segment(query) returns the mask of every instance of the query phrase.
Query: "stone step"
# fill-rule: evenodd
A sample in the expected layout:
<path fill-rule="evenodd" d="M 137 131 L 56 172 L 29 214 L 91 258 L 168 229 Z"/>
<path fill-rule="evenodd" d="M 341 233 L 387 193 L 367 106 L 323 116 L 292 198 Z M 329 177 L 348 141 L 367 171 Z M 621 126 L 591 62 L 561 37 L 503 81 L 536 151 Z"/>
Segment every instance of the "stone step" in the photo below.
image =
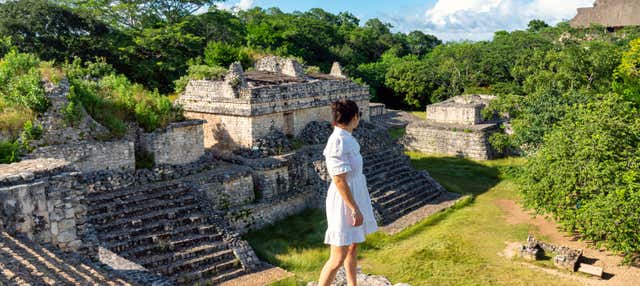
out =
<path fill-rule="evenodd" d="M 129 228 L 163 219 L 173 219 L 177 217 L 181 217 L 186 214 L 200 215 L 200 209 L 195 205 L 187 205 L 185 206 L 177 207 L 152 211 L 136 217 L 130 218 L 120 218 L 104 224 L 95 224 L 96 230 L 103 232 L 110 229 L 120 229 Z"/>
<path fill-rule="evenodd" d="M 134 261 L 155 255 L 167 252 L 183 251 L 203 244 L 212 243 L 222 243 L 222 235 L 218 234 L 189 234 L 187 235 L 183 235 L 177 238 L 178 240 L 167 239 L 165 243 L 147 243 L 126 249 L 120 252 L 119 254 Z"/>
<path fill-rule="evenodd" d="M 234 260 L 237 260 L 233 251 L 233 249 L 225 249 L 223 250 L 217 251 L 198 256 L 198 257 L 183 259 L 179 259 L 170 264 L 152 268 L 155 269 L 153 270 L 167 276 L 173 276 L 177 273 L 183 273 L 192 269 L 205 268 L 212 266 L 218 268 L 220 264 Z"/>
<path fill-rule="evenodd" d="M 383 184 L 384 182 L 391 181 L 395 180 L 401 177 L 410 175 L 416 171 L 405 164 L 403 164 L 398 167 L 390 171 L 383 172 L 379 172 L 379 173 L 373 176 L 367 176 L 367 185 L 374 188 L 379 185 Z"/>
<path fill-rule="evenodd" d="M 399 180 L 392 181 L 390 180 L 385 182 L 384 184 L 373 187 L 372 190 L 371 195 L 377 199 L 378 197 L 382 195 L 386 192 L 394 188 L 402 187 L 405 184 L 412 183 L 410 182 L 414 182 L 418 179 L 414 176 L 405 176 L 398 179 Z"/>
<path fill-rule="evenodd" d="M 363 162 L 365 166 L 369 166 L 381 164 L 381 163 L 390 161 L 398 159 L 400 154 L 396 152 L 389 152 L 382 156 L 371 157 L 365 158 L 363 156 Z"/>
<path fill-rule="evenodd" d="M 59 276 L 62 275 L 78 281 L 81 283 L 90 283 L 107 282 L 109 279 L 87 266 L 84 268 L 66 263 L 63 259 L 48 249 L 36 243 L 27 242 L 4 233 L 0 239 L 0 244 L 4 243 L 18 253 L 19 253 L 22 258 L 33 261 L 36 260 L 41 263 L 47 268 L 55 273 Z"/>
<path fill-rule="evenodd" d="M 427 181 L 422 178 L 418 178 L 407 182 L 407 183 L 388 189 L 382 192 L 378 192 L 374 198 L 376 202 L 383 206 L 387 205 L 394 200 L 399 196 L 404 194 L 413 192 L 417 190 L 429 190 L 431 189 L 428 181 Z"/>
<path fill-rule="evenodd" d="M 161 182 L 140 186 L 141 185 L 127 187 L 109 191 L 105 191 L 97 193 L 91 194 L 88 197 L 90 204 L 95 205 L 108 204 L 119 200 L 122 201 L 137 201 L 140 199 L 145 199 L 152 198 L 174 193 L 185 193 L 189 191 L 188 187 L 181 183 L 173 183 Z"/>
<path fill-rule="evenodd" d="M 425 205 L 436 198 L 442 194 L 439 192 L 432 192 L 427 194 L 428 195 L 416 200 L 407 200 L 402 203 L 385 210 L 385 215 L 386 213 L 385 220 L 387 221 L 391 221 L 401 217 Z"/>
<path fill-rule="evenodd" d="M 399 157 L 393 157 L 395 158 L 390 158 L 386 160 L 374 163 L 366 164 L 364 166 L 364 172 L 367 173 L 372 173 L 376 171 L 377 170 L 389 170 L 391 165 L 392 166 L 396 166 L 404 164 L 408 164 L 408 162 L 405 158 Z"/>
<path fill-rule="evenodd" d="M 184 249 L 180 251 L 175 251 L 149 256 L 138 260 L 138 263 L 146 267 L 151 268 L 155 268 L 160 265 L 169 264 L 173 263 L 179 260 L 184 260 L 192 258 L 208 253 L 219 251 L 224 249 L 228 247 L 228 245 L 222 241 L 217 243 L 207 243 L 192 247 Z"/>
<path fill-rule="evenodd" d="M 124 240 L 133 241 L 149 236 L 157 235 L 159 233 L 177 233 L 193 231 L 194 232 L 201 232 L 200 228 L 205 227 L 206 219 L 202 216 L 197 216 L 190 214 L 172 219 L 164 219 L 151 222 L 135 228 L 127 228 L 100 234 L 100 239 L 107 242 Z"/>
<path fill-rule="evenodd" d="M 222 237 L 213 226 L 194 225 L 187 225 L 169 231 L 152 233 L 144 235 L 140 235 L 127 240 L 114 240 L 104 243 L 104 246 L 115 252 L 124 253 L 146 251 L 150 249 L 161 248 L 157 241 L 165 241 L 173 247 L 180 246 L 185 240 L 194 239 L 201 239 L 201 237 L 193 237 L 199 235 L 208 238 L 215 238 L 215 240 L 222 240 Z"/>
<path fill-rule="evenodd" d="M 385 198 L 387 199 L 378 202 L 383 209 L 390 209 L 398 205 L 408 202 L 419 200 L 423 197 L 434 192 L 430 189 L 419 184 L 414 184 L 411 188 L 405 189 L 394 194 Z"/>
<path fill-rule="evenodd" d="M 113 210 L 109 210 L 102 208 L 103 212 L 96 212 L 88 216 L 94 221 L 100 223 L 105 223 L 112 220 L 125 217 L 129 217 L 130 218 L 138 216 L 151 211 L 155 211 L 167 208 L 168 207 L 179 207 L 193 204 L 197 199 L 192 195 L 186 195 L 170 200 L 164 200 L 155 198 L 134 203 L 127 203 L 120 206 L 115 206 Z"/>
<path fill-rule="evenodd" d="M 237 259 L 234 259 L 226 262 L 201 268 L 179 275 L 173 275 L 172 277 L 175 282 L 182 284 L 192 284 L 197 281 L 201 285 L 215 285 L 227 280 L 237 277 L 246 273 L 246 272 L 243 268 L 239 267 L 240 263 Z"/>

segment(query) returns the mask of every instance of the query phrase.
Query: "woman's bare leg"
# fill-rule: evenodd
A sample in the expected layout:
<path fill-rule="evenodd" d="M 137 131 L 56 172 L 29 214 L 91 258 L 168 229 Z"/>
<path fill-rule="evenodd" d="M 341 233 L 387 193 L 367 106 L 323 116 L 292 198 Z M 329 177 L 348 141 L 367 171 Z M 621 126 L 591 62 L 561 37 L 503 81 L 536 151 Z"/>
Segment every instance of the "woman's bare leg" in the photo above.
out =
<path fill-rule="evenodd" d="M 331 252 L 330 257 L 323 267 L 320 277 L 318 286 L 328 286 L 332 283 L 335 278 L 337 271 L 343 263 L 347 255 L 348 250 L 350 246 L 337 246 L 331 245 Z"/>
<path fill-rule="evenodd" d="M 348 286 L 357 286 L 357 243 L 352 243 L 349 247 L 344 262 L 343 262 L 346 274 L 347 282 Z"/>

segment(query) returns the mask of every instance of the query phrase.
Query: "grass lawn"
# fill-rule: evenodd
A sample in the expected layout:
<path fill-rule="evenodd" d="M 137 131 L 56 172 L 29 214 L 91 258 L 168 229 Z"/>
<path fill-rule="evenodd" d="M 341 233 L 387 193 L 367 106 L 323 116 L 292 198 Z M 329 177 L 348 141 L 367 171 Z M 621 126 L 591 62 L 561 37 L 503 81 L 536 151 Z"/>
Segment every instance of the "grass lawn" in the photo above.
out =
<path fill-rule="evenodd" d="M 426 119 L 426 111 L 406 111 L 409 113 L 419 117 L 422 119 Z"/>
<path fill-rule="evenodd" d="M 479 162 L 457 158 L 428 156 L 417 153 L 408 152 L 415 167 L 428 170 L 434 178 L 450 191 L 472 195 L 471 199 L 461 202 L 453 208 L 435 215 L 393 236 L 388 236 L 378 232 L 371 234 L 361 246 L 359 254 L 359 264 L 365 273 L 386 275 L 393 283 L 405 282 L 414 285 L 557 285 L 560 278 L 524 267 L 513 261 L 498 255 L 506 246 L 505 241 L 525 241 L 528 231 L 535 231 L 534 227 L 527 224 L 510 225 L 505 222 L 503 212 L 493 201 L 500 199 L 518 199 L 517 187 L 510 179 L 501 177 L 499 170 L 524 163 L 521 159 L 507 159 Z M 316 280 L 323 264 L 328 257 L 329 248 L 322 243 L 326 224 L 322 210 L 308 210 L 303 213 L 284 220 L 271 227 L 249 234 L 245 237 L 262 259 L 295 273 L 295 277 L 273 285 L 305 285 L 307 281 Z M 571 281 L 562 281 L 562 285 L 576 285 Z"/>

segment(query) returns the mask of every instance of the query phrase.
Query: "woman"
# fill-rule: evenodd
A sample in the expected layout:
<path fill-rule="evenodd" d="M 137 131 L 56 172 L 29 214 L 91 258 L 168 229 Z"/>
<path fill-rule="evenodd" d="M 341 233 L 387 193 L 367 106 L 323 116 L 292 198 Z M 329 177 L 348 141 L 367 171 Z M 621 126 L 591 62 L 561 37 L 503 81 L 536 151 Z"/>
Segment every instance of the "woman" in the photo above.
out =
<path fill-rule="evenodd" d="M 325 157 L 328 171 L 332 181 L 328 190 L 326 201 L 326 213 L 328 225 L 324 242 L 331 245 L 330 257 L 324 266 L 319 279 L 319 286 L 327 286 L 332 283 L 340 266 L 344 264 L 348 285 L 356 286 L 357 244 L 364 241 L 366 235 L 379 229 L 375 220 L 363 170 L 363 163 L 358 142 L 352 135 L 353 130 L 357 127 L 362 114 L 354 101 L 342 99 L 332 103 L 333 124 L 334 128 L 323 152 Z"/>

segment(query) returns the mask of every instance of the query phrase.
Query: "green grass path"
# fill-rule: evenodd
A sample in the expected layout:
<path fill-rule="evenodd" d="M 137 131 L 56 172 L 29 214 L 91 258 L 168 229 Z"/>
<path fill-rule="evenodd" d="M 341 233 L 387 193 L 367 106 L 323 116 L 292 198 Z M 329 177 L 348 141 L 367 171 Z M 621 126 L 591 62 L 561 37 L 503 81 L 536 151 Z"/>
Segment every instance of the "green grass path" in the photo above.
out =
<path fill-rule="evenodd" d="M 359 264 L 366 273 L 380 274 L 388 277 L 392 283 L 404 282 L 415 285 L 557 285 L 559 278 L 523 267 L 517 262 L 498 255 L 506 246 L 505 241 L 525 241 L 528 231 L 535 231 L 534 227 L 526 224 L 510 225 L 505 222 L 504 213 L 494 202 L 499 199 L 518 199 L 517 188 L 511 180 L 499 176 L 499 170 L 521 164 L 522 160 L 512 159 L 478 162 L 457 158 L 435 157 L 409 152 L 415 168 L 425 169 L 448 190 L 459 193 L 472 195 L 471 199 L 461 202 L 452 209 L 437 214 L 394 236 L 388 236 L 378 232 L 371 234 L 361 246 L 359 254 Z M 261 258 L 295 273 L 297 277 L 279 282 L 273 285 L 302 285 L 317 278 L 324 261 L 328 258 L 329 250 L 322 242 L 326 225 L 325 217 L 321 210 L 308 210 L 299 215 L 293 216 L 265 229 L 248 234 L 246 238 Z M 573 281 L 563 281 L 562 285 L 576 285 Z"/>

